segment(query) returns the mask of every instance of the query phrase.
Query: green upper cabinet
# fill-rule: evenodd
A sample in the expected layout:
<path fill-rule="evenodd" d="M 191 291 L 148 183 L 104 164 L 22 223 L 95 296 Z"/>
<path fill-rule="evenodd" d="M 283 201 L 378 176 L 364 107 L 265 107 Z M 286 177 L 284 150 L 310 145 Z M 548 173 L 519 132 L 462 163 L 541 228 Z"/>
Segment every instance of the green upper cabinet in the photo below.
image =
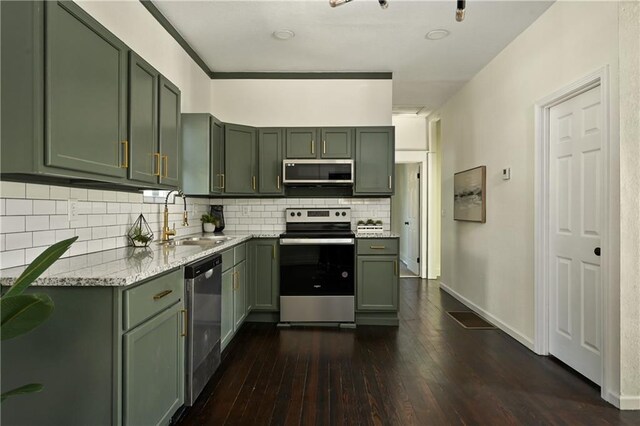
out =
<path fill-rule="evenodd" d="M 277 128 L 265 128 L 258 130 L 258 186 L 260 194 L 283 194 L 282 178 L 283 142 L 283 129 Z"/>
<path fill-rule="evenodd" d="M 131 50 L 129 64 L 129 139 L 128 154 L 125 161 L 129 168 L 129 178 L 140 182 L 157 183 L 160 171 L 157 159 L 158 147 L 158 119 L 157 112 L 158 102 L 159 74 L 154 68 Z"/>
<path fill-rule="evenodd" d="M 182 165 L 181 169 L 182 179 L 182 188 L 185 194 L 192 195 L 201 195 L 220 194 L 222 185 L 222 170 L 223 160 L 222 156 L 223 130 L 222 123 L 210 114 L 202 113 L 188 113 L 181 116 L 181 127 Z"/>
<path fill-rule="evenodd" d="M 232 124 L 225 124 L 224 151 L 224 165 L 225 169 L 224 178 L 224 191 L 228 194 L 255 194 L 257 190 L 256 158 L 256 129 L 251 127 Z"/>
<path fill-rule="evenodd" d="M 322 128 L 319 130 L 321 143 L 320 156 L 321 158 L 330 159 L 348 159 L 353 158 L 353 138 L 354 128 Z"/>
<path fill-rule="evenodd" d="M 160 171 L 160 183 L 171 187 L 178 188 L 180 181 L 181 149 L 180 144 L 181 93 L 178 88 L 164 77 L 160 75 L 159 84 L 159 105 L 158 109 L 159 121 L 159 151 L 161 160 Z"/>
<path fill-rule="evenodd" d="M 45 112 L 45 164 L 49 166 L 113 177 L 127 177 L 126 165 L 127 83 L 127 46 L 118 39 L 79 7 L 71 2 L 45 1 L 46 12 L 45 40 L 45 85 L 46 89 Z"/>
<path fill-rule="evenodd" d="M 392 195 L 394 191 L 394 128 L 389 127 L 356 128 L 355 167 L 355 176 L 354 195 Z"/>
<path fill-rule="evenodd" d="M 316 158 L 329 159 L 348 159 L 353 158 L 353 137 L 354 129 L 347 127 L 334 127 L 332 128 L 287 128 L 285 131 L 286 135 L 285 142 L 285 155 L 287 159 L 312 159 Z"/>
<path fill-rule="evenodd" d="M 317 158 L 317 143 L 318 137 L 316 128 L 287 128 L 286 131 L 285 154 L 287 159 L 294 159 Z"/>
<path fill-rule="evenodd" d="M 211 117 L 211 144 L 210 167 L 210 192 L 214 194 L 222 194 L 224 187 L 224 124 L 214 117 Z"/>
<path fill-rule="evenodd" d="M 253 239 L 248 246 L 250 251 L 249 256 L 251 271 L 250 282 L 250 294 L 252 310 L 257 311 L 279 311 L 279 283 L 280 279 L 279 264 L 279 240 L 275 239 Z"/>

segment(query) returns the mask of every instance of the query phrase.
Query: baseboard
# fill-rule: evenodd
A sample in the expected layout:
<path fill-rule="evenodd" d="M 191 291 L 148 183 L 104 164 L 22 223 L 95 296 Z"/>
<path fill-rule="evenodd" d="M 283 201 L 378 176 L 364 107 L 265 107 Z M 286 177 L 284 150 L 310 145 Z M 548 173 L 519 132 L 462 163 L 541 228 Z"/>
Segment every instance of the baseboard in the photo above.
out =
<path fill-rule="evenodd" d="M 372 313 L 368 312 L 356 312 L 355 319 L 355 323 L 358 325 L 364 325 L 387 326 L 399 326 L 399 321 L 397 312 L 376 312 Z"/>
<path fill-rule="evenodd" d="M 640 410 L 640 396 L 621 396 L 618 394 L 611 391 L 607 391 L 603 396 L 603 399 L 621 410 Z"/>
<path fill-rule="evenodd" d="M 530 339 L 518 331 L 509 326 L 501 320 L 485 310 L 481 308 L 474 303 L 451 288 L 441 281 L 439 282 L 440 288 L 462 303 L 482 317 L 500 329 L 520 343 L 532 351 L 534 351 L 534 343 L 532 339 Z"/>

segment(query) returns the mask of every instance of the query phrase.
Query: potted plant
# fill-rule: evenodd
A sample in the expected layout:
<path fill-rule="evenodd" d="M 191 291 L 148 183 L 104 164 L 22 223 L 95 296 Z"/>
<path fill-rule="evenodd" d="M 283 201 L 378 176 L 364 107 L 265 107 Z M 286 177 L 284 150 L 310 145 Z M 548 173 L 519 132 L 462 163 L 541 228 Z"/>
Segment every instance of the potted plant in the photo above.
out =
<path fill-rule="evenodd" d="M 203 225 L 203 231 L 206 233 L 214 233 L 218 223 L 218 219 L 212 215 L 207 213 L 206 213 L 201 216 L 201 221 Z"/>
<path fill-rule="evenodd" d="M 146 247 L 152 239 L 153 237 L 144 233 L 140 227 L 135 227 L 132 231 L 131 239 L 135 247 Z"/>

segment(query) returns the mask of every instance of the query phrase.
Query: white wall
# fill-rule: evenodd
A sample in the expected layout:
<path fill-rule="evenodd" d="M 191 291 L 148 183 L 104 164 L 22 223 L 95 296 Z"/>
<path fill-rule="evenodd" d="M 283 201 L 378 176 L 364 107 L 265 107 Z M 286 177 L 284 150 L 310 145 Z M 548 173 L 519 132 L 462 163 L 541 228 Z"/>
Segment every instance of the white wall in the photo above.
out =
<path fill-rule="evenodd" d="M 391 125 L 392 91 L 392 80 L 221 80 L 212 80 L 212 113 L 221 121 L 257 126 L 383 126 Z"/>
<path fill-rule="evenodd" d="M 392 122 L 395 127 L 395 145 L 396 151 L 405 150 L 427 150 L 427 124 L 426 117 L 411 115 L 394 115 L 392 118 Z"/>
<path fill-rule="evenodd" d="M 557 2 L 485 67 L 436 113 L 441 117 L 443 158 L 442 187 L 442 205 L 446 215 L 442 219 L 442 282 L 451 290 L 492 317 L 500 326 L 529 347 L 533 346 L 534 324 L 534 104 L 538 100 L 606 65 L 610 66 L 612 115 L 611 141 L 617 141 L 618 69 L 618 4 L 614 2 Z M 453 222 L 453 173 L 479 165 L 487 165 L 487 224 Z M 511 166 L 512 180 L 501 181 L 500 169 Z M 616 383 L 607 383 L 604 388 L 616 388 Z"/>
<path fill-rule="evenodd" d="M 434 118 L 429 123 L 429 131 L 428 176 L 428 251 L 427 265 L 428 269 L 427 275 L 429 279 L 435 279 L 439 277 L 441 273 L 441 231 L 442 209 L 441 186 L 441 167 L 442 159 L 440 122 L 438 118 Z"/>
<path fill-rule="evenodd" d="M 211 80 L 205 73 L 187 54 L 183 49 L 138 0 L 114 1 L 98 1 L 83 0 L 75 2 L 80 6 L 172 82 L 178 86 L 182 94 L 182 112 L 207 112 L 211 110 L 210 102 Z"/>

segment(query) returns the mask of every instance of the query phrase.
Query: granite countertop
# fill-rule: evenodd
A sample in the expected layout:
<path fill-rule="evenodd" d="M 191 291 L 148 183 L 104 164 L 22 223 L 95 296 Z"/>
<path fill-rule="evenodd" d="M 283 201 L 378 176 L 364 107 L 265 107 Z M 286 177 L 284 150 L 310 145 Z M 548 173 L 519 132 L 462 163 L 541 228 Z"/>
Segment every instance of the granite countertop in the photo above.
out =
<path fill-rule="evenodd" d="M 356 232 L 355 236 L 357 239 L 376 238 L 399 238 L 399 234 L 392 232 L 386 231 L 382 231 L 384 232 L 374 233 L 360 233 Z"/>
<path fill-rule="evenodd" d="M 64 258 L 60 259 L 39 277 L 32 285 L 37 286 L 127 286 L 174 269 L 209 255 L 221 252 L 229 248 L 254 238 L 278 238 L 280 233 L 266 234 L 242 234 L 228 233 L 224 235 L 234 239 L 212 246 L 184 245 L 177 246 L 169 245 L 162 245 L 155 242 L 146 248 L 139 248 L 127 247 Z M 0 270 L 0 285 L 5 286 L 11 285 L 15 279 L 25 270 L 26 266 L 17 267 Z M 183 237 L 192 237 L 198 235 L 191 235 Z"/>

